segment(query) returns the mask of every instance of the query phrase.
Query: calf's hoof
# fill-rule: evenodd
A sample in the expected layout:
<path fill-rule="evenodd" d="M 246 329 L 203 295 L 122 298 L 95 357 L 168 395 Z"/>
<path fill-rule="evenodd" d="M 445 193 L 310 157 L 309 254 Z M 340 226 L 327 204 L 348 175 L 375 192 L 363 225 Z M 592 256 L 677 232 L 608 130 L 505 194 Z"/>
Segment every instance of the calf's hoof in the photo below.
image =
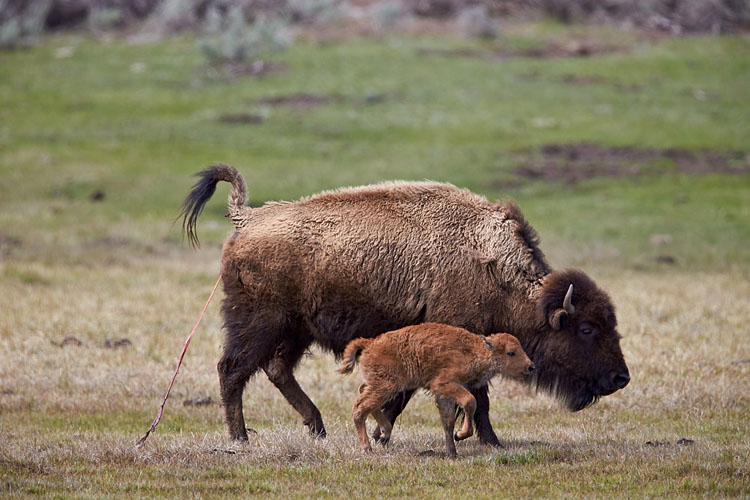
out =
<path fill-rule="evenodd" d="M 377 439 L 378 444 L 379 443 L 384 447 L 387 445 L 390 439 L 390 436 L 388 436 L 384 435 Z"/>
<path fill-rule="evenodd" d="M 454 440 L 456 441 L 460 441 L 466 439 L 472 435 L 474 434 L 472 433 L 468 433 L 467 435 L 463 436 L 460 435 L 460 431 L 454 434 Z"/>

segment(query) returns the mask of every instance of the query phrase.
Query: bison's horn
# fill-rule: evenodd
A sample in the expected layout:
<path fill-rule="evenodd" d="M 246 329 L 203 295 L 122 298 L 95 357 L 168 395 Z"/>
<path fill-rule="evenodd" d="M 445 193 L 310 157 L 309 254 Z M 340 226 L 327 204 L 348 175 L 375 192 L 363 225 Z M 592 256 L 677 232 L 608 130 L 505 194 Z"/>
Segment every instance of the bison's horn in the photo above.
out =
<path fill-rule="evenodd" d="M 563 305 L 564 310 L 571 316 L 575 313 L 575 308 L 572 304 L 573 284 L 570 284 L 567 292 L 564 298 Z"/>

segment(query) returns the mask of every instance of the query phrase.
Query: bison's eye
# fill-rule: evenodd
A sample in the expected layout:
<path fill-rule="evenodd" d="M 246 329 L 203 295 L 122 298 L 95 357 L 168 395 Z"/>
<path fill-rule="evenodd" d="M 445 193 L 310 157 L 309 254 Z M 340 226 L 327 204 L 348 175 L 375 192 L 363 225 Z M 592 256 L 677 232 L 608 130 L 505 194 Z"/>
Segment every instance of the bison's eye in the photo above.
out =
<path fill-rule="evenodd" d="M 515 356 L 516 353 L 513 351 L 509 351 L 507 354 L 507 355 L 513 357 L 511 356 Z"/>
<path fill-rule="evenodd" d="M 589 328 L 583 328 L 580 330 L 583 335 L 590 335 L 592 332 L 593 331 Z"/>

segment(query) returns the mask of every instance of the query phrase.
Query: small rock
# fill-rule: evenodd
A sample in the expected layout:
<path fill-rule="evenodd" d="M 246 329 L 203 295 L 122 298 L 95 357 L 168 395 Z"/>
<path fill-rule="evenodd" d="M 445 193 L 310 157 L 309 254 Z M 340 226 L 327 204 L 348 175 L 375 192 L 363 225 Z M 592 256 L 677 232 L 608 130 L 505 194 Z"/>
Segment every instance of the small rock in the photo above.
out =
<path fill-rule="evenodd" d="M 237 453 L 236 450 L 226 449 L 214 448 L 210 451 L 213 453 L 221 453 L 233 455 Z"/>
<path fill-rule="evenodd" d="M 63 347 L 67 345 L 81 346 L 82 342 L 74 336 L 70 335 L 71 336 L 67 336 L 60 342 L 59 343 L 51 340 L 49 341 L 54 345 L 59 347 Z"/>
<path fill-rule="evenodd" d="M 132 343 L 129 339 L 125 338 L 118 339 L 120 340 L 107 339 L 104 344 L 105 348 L 117 348 L 132 345 Z"/>
<path fill-rule="evenodd" d="M 670 444 L 669 442 L 664 442 L 656 440 L 652 441 L 648 441 L 644 444 L 647 446 L 657 447 L 662 446 L 666 446 Z"/>
<path fill-rule="evenodd" d="M 549 128 L 555 126 L 556 122 L 555 118 L 541 117 L 536 117 L 531 120 L 532 127 L 537 128 Z"/>
<path fill-rule="evenodd" d="M 386 99 L 386 95 L 381 93 L 373 92 L 365 95 L 364 100 L 365 104 L 376 104 L 384 102 Z"/>
<path fill-rule="evenodd" d="M 75 52 L 75 48 L 71 46 L 58 47 L 54 52 L 54 58 L 59 59 L 69 58 L 73 56 Z"/>
<path fill-rule="evenodd" d="M 675 443 L 678 445 L 689 445 L 694 443 L 694 440 L 689 439 L 685 438 L 681 438 Z"/>
<path fill-rule="evenodd" d="M 197 398 L 190 400 L 185 400 L 183 403 L 184 406 L 207 406 L 213 404 L 212 398 L 208 397 L 201 398 Z"/>
<path fill-rule="evenodd" d="M 650 238 L 650 244 L 654 246 L 659 246 L 668 244 L 672 242 L 672 236 L 669 234 L 653 234 Z"/>
<path fill-rule="evenodd" d="M 130 71 L 137 74 L 144 73 L 148 68 L 147 64 L 142 62 L 134 62 L 130 67 Z"/>

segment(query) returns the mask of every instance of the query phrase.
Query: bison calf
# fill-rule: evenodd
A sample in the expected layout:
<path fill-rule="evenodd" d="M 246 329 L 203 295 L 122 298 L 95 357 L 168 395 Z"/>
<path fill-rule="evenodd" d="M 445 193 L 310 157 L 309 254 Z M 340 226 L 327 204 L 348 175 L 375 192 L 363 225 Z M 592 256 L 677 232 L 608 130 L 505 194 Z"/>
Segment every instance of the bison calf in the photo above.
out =
<path fill-rule="evenodd" d="M 445 434 L 447 454 L 452 457 L 457 456 L 454 440 L 464 440 L 473 434 L 472 424 L 477 401 L 467 388 L 485 385 L 493 377 L 498 374 L 516 377 L 530 374 L 534 369 L 534 365 L 523 350 L 517 338 L 506 333 L 498 333 L 486 337 L 474 334 L 462 328 L 436 323 L 426 323 L 388 332 L 374 339 L 358 338 L 349 343 L 345 349 L 340 373 L 350 374 L 358 360 L 365 381 L 359 388 L 360 394 L 353 405 L 353 416 L 361 450 L 371 451 L 365 424 L 368 415 L 372 414 L 380 426 L 380 441 L 384 446 L 390 438 L 392 424 L 381 411 L 382 406 L 400 392 L 425 388 L 435 396 Z M 462 427 L 454 436 L 453 431 L 456 419 L 456 403 L 462 408 L 465 414 Z"/>

